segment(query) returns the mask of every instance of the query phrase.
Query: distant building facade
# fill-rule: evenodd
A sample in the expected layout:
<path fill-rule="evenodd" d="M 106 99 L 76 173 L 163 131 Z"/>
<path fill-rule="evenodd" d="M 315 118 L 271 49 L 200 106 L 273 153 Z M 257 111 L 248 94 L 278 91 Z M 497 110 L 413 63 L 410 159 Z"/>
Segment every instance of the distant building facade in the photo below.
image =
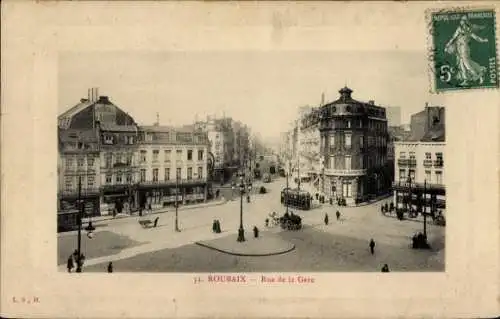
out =
<path fill-rule="evenodd" d="M 321 140 L 319 126 L 320 116 L 320 112 L 319 108 L 311 108 L 309 113 L 303 115 L 299 121 L 300 126 L 299 145 L 300 149 L 299 160 L 301 164 L 301 176 L 305 175 L 312 184 L 316 191 L 321 191 L 322 187 L 320 179 L 323 172 L 320 144 Z"/>
<path fill-rule="evenodd" d="M 399 127 L 401 124 L 401 107 L 397 106 L 387 106 L 386 108 L 386 112 L 387 116 L 388 126 L 393 127 Z"/>

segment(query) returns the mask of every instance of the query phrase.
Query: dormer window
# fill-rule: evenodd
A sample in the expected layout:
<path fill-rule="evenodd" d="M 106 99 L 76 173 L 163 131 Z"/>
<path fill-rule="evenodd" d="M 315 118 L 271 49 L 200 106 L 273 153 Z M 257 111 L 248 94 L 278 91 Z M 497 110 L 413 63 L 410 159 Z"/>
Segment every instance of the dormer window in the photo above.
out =
<path fill-rule="evenodd" d="M 109 135 L 105 135 L 104 138 L 104 144 L 113 144 L 113 137 Z"/>

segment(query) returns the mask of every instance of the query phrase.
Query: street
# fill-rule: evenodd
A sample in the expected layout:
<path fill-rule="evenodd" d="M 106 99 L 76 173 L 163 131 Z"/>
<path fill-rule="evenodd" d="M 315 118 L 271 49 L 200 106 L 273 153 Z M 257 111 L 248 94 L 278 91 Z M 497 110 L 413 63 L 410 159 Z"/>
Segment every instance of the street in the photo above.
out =
<path fill-rule="evenodd" d="M 215 251 L 193 244 L 202 240 L 206 241 L 236 233 L 239 226 L 240 198 L 237 190 L 233 199 L 222 205 L 179 211 L 179 224 L 182 232 L 174 232 L 174 211 L 158 214 L 159 224 L 158 228 L 145 229 L 140 226 L 136 217 L 105 221 L 105 225 L 98 227 L 93 239 L 84 238 L 83 252 L 87 257 L 84 268 L 85 272 L 106 271 L 107 262 L 113 261 L 115 272 L 182 272 L 189 271 L 206 272 L 241 271 L 379 271 L 384 262 L 390 265 L 391 271 L 444 271 L 444 227 L 428 225 L 428 235 L 432 250 L 420 251 L 410 249 L 411 237 L 414 233 L 423 229 L 423 223 L 410 220 L 400 221 L 394 218 L 386 217 L 380 213 L 380 202 L 359 207 L 341 207 L 341 219 L 336 221 L 335 212 L 338 207 L 327 204 L 308 211 L 291 210 L 303 218 L 304 229 L 297 231 L 281 231 L 280 227 L 265 228 L 265 220 L 272 211 L 282 215 L 285 209 L 280 202 L 280 192 L 287 181 L 282 178 L 263 185 L 269 191 L 265 194 L 252 194 L 250 203 L 243 202 L 243 220 L 247 238 L 251 237 L 251 230 L 255 225 L 263 232 L 272 232 L 295 245 L 296 249 L 283 255 L 262 257 L 239 257 Z M 63 271 L 68 256 L 76 247 L 76 234 L 59 234 L 58 264 Z M 215 218 L 221 221 L 222 234 L 212 234 L 212 222 Z M 375 254 L 371 256 L 368 244 L 372 237 L 376 243 Z M 323 221 L 326 212 L 331 222 L 326 226 Z M 256 191 L 261 184 L 253 183 Z"/>

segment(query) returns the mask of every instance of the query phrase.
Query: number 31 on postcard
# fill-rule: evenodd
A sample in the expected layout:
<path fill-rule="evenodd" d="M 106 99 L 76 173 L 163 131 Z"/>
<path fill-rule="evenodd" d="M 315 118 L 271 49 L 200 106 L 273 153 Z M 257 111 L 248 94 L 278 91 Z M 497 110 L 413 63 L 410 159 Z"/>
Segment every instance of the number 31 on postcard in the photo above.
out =
<path fill-rule="evenodd" d="M 434 70 L 434 87 L 436 92 L 452 90 L 479 88 L 498 88 L 498 77 L 495 14 L 495 10 L 449 10 L 430 13 L 431 25 L 433 66 Z"/>

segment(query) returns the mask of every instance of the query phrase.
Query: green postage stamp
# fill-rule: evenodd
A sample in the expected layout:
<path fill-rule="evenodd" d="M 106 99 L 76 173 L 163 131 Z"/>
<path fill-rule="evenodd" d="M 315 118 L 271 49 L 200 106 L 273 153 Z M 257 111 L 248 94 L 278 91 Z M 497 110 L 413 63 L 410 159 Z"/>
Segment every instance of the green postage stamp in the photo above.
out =
<path fill-rule="evenodd" d="M 459 10 L 435 12 L 431 13 L 431 29 L 433 50 L 434 84 L 435 92 L 451 90 L 479 88 L 498 88 L 498 72 L 496 38 L 495 10 L 490 10 Z"/>

